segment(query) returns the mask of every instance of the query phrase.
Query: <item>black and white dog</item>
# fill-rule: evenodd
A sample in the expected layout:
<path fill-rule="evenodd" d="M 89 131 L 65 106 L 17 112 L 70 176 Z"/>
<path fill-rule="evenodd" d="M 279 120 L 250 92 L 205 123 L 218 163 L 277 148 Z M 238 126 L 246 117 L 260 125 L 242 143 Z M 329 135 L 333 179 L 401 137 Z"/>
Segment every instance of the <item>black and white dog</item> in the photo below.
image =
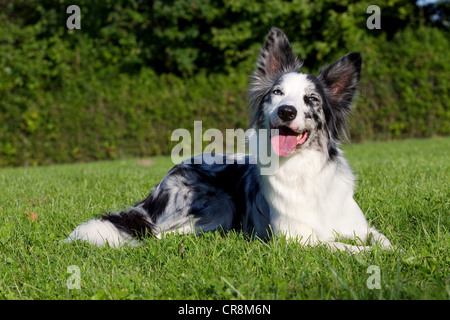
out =
<path fill-rule="evenodd" d="M 356 252 L 368 249 L 367 242 L 376 243 L 386 249 L 392 248 L 388 239 L 369 225 L 363 213 L 353 198 L 354 176 L 339 147 L 340 136 L 344 135 L 346 122 L 359 79 L 362 61 L 360 53 L 350 53 L 331 65 L 323 67 L 317 76 L 300 73 L 301 62 L 297 59 L 285 34 L 277 28 L 272 28 L 260 53 L 250 90 L 250 108 L 254 137 L 267 131 L 267 140 L 278 157 L 278 170 L 272 174 L 262 175 L 260 165 L 252 163 L 250 156 L 242 154 L 222 154 L 224 164 L 206 164 L 202 155 L 196 157 L 196 161 L 185 161 L 173 167 L 151 192 L 147 198 L 126 211 L 107 214 L 80 224 L 65 241 L 84 240 L 101 247 L 107 242 L 115 247 L 123 243 L 134 245 L 139 243 L 139 239 L 151 235 L 159 237 L 164 233 L 173 232 L 186 233 L 236 229 L 261 238 L 266 238 L 275 235 L 284 235 L 290 240 L 313 246 L 323 243 L 331 249 L 348 250 Z M 339 239 L 352 239 L 357 241 L 357 245 L 343 244 Z"/>

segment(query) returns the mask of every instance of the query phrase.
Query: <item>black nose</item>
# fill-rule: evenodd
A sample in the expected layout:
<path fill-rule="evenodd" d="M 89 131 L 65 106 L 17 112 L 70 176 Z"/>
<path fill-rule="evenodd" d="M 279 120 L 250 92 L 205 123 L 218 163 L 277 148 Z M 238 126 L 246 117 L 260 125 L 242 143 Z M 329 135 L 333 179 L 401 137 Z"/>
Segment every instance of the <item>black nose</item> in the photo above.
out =
<path fill-rule="evenodd" d="M 295 107 L 288 105 L 283 105 L 278 108 L 278 112 L 277 113 L 280 119 L 287 122 L 287 121 L 291 121 L 296 118 L 297 112 L 297 111 Z"/>

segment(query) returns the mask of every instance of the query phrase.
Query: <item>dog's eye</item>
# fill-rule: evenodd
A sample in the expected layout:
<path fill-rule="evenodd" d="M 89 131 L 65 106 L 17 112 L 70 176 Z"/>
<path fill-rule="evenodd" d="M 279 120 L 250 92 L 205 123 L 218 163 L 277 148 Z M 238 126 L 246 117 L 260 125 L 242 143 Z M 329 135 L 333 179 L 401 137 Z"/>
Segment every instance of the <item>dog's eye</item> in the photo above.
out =
<path fill-rule="evenodd" d="M 307 100 L 305 101 L 316 103 L 314 102 L 319 102 L 318 98 L 314 96 L 308 96 L 308 98 L 307 96 L 305 100 Z"/>
<path fill-rule="evenodd" d="M 284 93 L 279 89 L 275 89 L 272 93 L 275 95 L 281 95 Z"/>

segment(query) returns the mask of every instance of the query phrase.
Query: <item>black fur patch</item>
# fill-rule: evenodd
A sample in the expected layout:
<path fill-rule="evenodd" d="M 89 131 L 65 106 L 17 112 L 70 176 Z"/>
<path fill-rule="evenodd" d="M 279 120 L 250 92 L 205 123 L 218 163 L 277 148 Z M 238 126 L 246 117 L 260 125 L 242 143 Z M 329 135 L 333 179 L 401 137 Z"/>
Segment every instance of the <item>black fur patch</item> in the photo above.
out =
<path fill-rule="evenodd" d="M 152 221 L 156 221 L 158 217 L 162 214 L 167 206 L 170 199 L 169 197 L 170 193 L 168 192 L 162 192 L 157 195 L 153 193 L 150 193 L 148 197 L 144 200 L 141 202 L 142 206 L 142 207 L 148 214 Z"/>
<path fill-rule="evenodd" d="M 129 211 L 125 211 L 118 213 L 109 213 L 106 215 L 101 217 L 101 220 L 110 221 L 115 227 L 124 232 L 131 235 L 136 238 L 141 239 L 152 234 L 153 234 L 155 226 L 146 219 L 141 212 L 132 209 Z"/>
<path fill-rule="evenodd" d="M 229 198 L 223 200 L 232 202 L 234 208 L 233 212 L 232 229 L 240 230 L 242 229 L 243 217 L 247 211 L 247 198 L 248 196 L 245 191 L 245 184 L 248 173 L 252 171 L 248 169 L 249 164 L 234 164 L 214 165 L 214 170 L 211 170 L 210 166 L 205 164 L 199 165 L 192 165 L 190 169 L 194 171 L 198 177 L 198 181 L 202 181 L 202 183 L 216 190 L 216 197 L 219 197 L 221 192 Z M 195 206 L 196 200 L 194 200 L 191 212 L 194 216 L 199 216 L 202 212 L 202 208 L 198 208 Z M 248 156 L 245 161 L 248 163 Z"/>

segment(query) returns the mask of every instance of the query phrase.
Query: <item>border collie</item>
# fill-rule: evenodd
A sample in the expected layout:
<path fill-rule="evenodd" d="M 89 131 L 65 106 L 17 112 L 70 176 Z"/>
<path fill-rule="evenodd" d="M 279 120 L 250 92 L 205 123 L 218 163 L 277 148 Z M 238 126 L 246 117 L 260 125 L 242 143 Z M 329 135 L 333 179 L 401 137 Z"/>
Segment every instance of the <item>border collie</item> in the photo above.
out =
<path fill-rule="evenodd" d="M 243 154 L 222 154 L 224 164 L 207 164 L 202 155 L 196 156 L 173 167 L 151 192 L 147 198 L 125 211 L 109 213 L 81 224 L 70 234 L 66 241 L 84 240 L 101 247 L 106 243 L 114 247 L 124 244 L 138 245 L 143 237 L 154 236 L 160 238 L 162 234 L 170 232 L 191 233 L 209 232 L 219 230 L 239 230 L 255 237 L 286 236 L 288 240 L 312 246 L 323 244 L 332 250 L 347 250 L 354 252 L 370 249 L 377 242 L 384 250 L 393 248 L 388 239 L 369 225 L 363 213 L 353 198 L 354 182 L 355 178 L 339 147 L 341 137 L 345 136 L 346 120 L 351 110 L 352 101 L 359 80 L 362 61 L 360 53 L 350 53 L 334 63 L 322 68 L 317 76 L 300 73 L 302 63 L 294 54 L 286 36 L 279 28 L 272 28 L 260 53 L 250 89 L 250 100 L 251 126 L 254 138 L 264 132 L 272 150 L 278 157 L 278 170 L 272 174 L 263 175 L 259 164 L 251 161 L 251 157 Z M 355 245 L 338 242 L 343 239 L 355 240 Z"/>

